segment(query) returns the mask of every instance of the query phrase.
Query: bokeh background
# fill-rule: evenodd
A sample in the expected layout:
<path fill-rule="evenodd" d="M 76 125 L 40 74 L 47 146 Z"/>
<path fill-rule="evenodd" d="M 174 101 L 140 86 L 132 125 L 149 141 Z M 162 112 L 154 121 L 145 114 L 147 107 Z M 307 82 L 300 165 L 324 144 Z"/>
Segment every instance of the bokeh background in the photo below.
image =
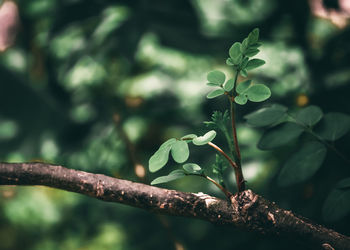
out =
<path fill-rule="evenodd" d="M 294 1 L 268 0 L 148 0 L 120 1 L 94 0 L 18 0 L 19 20 L 15 42 L 0 52 L 0 161 L 21 162 L 35 161 L 62 164 L 71 168 L 148 183 L 158 175 L 147 172 L 148 159 L 164 140 L 190 133 L 201 134 L 207 130 L 203 124 L 214 110 L 224 110 L 227 104 L 223 97 L 209 101 L 204 97 L 211 89 L 205 85 L 207 71 L 219 69 L 232 76 L 232 70 L 225 64 L 229 47 L 236 41 L 241 41 L 254 27 L 259 27 L 263 44 L 259 57 L 267 61 L 266 65 L 251 72 L 250 77 L 268 85 L 274 94 L 268 102 L 284 104 L 292 110 L 309 104 L 318 105 L 326 112 L 335 111 L 349 114 L 350 74 L 350 54 L 349 1 L 298 0 Z M 29 249 L 35 250 L 76 249 L 293 249 L 301 247 L 292 239 L 281 239 L 238 230 L 193 219 L 160 216 L 138 209 L 118 204 L 111 204 L 68 192 L 42 187 L 7 187 L 0 187 L 0 250 Z M 248 127 L 241 117 L 258 108 L 261 104 L 248 104 L 238 111 L 238 129 L 248 187 L 285 208 L 349 235 L 349 216 L 331 222 L 322 216 L 322 206 L 334 184 L 350 174 L 350 166 L 329 151 L 323 167 L 308 181 L 286 188 L 276 186 L 276 176 L 281 166 L 296 149 L 297 141 L 276 151 L 261 151 L 255 146 L 264 130 Z M 162 186 L 183 191 L 203 192 L 222 197 L 212 184 L 192 177 L 185 178 Z M 206 168 L 214 162 L 215 155 L 208 149 L 191 147 L 191 160 Z M 336 142 L 336 147 L 346 155 L 350 153 L 349 135 Z M 178 166 L 170 163 L 160 174 L 166 174 Z M 222 138 L 218 137 L 216 143 L 223 144 Z M 228 173 L 229 179 L 233 180 L 232 173 Z"/>

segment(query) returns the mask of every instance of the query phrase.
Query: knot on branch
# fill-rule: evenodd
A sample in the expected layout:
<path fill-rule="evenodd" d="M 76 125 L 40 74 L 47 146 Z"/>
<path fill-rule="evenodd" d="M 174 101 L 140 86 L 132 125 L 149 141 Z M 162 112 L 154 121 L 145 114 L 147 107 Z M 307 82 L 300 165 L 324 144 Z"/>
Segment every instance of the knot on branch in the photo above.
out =
<path fill-rule="evenodd" d="M 231 200 L 232 206 L 235 212 L 242 218 L 244 222 L 249 219 L 248 214 L 248 210 L 254 206 L 255 205 L 258 198 L 258 195 L 254 194 L 251 190 L 245 190 L 245 191 L 238 193 L 231 197 Z"/>

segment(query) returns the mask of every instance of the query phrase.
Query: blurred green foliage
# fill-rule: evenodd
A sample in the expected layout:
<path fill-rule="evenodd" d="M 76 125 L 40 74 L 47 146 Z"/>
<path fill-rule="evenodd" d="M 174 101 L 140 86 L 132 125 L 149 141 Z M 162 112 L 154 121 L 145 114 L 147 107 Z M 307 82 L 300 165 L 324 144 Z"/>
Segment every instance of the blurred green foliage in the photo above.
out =
<path fill-rule="evenodd" d="M 228 78 L 234 77 L 225 63 L 226 52 L 234 41 L 240 41 L 255 27 L 259 27 L 262 43 L 260 56 L 267 64 L 251 72 L 249 77 L 270 86 L 272 94 L 269 103 L 280 103 L 295 111 L 308 104 L 318 105 L 325 113 L 334 112 L 350 113 L 348 102 L 350 83 L 350 26 L 339 28 L 329 21 L 314 16 L 307 1 L 248 0 L 191 1 L 179 0 L 166 1 L 50 0 L 18 0 L 21 22 L 16 44 L 0 55 L 0 160 L 12 162 L 33 161 L 53 162 L 77 169 L 140 181 L 134 170 L 135 156 L 141 164 L 147 164 L 148 159 L 165 140 L 191 133 L 202 134 L 208 130 L 202 123 L 215 110 L 223 110 L 226 104 L 224 99 L 205 100 L 211 87 L 205 85 L 206 73 L 213 69 L 222 70 Z M 269 237 L 213 225 L 206 222 L 184 218 L 160 217 L 138 209 L 116 204 L 111 204 L 63 191 L 39 187 L 0 187 L 0 249 L 175 249 L 218 249 L 294 249 L 299 246 L 293 241 L 286 243 Z M 312 178 L 290 187 L 277 187 L 277 175 L 301 139 L 292 140 L 289 144 L 274 151 L 259 151 L 256 146 L 263 131 L 246 124 L 241 117 L 257 109 L 257 104 L 246 104 L 239 113 L 238 130 L 243 159 L 243 167 L 248 187 L 274 201 L 283 207 L 349 235 L 349 214 L 341 220 L 324 221 L 322 217 L 322 205 L 338 182 L 350 174 L 350 166 L 335 154 L 328 153 L 324 164 Z M 194 177 L 187 177 L 164 186 L 184 191 L 196 192 L 200 191 L 223 197 L 214 186 Z M 200 152 L 194 149 L 190 159 L 203 167 L 212 165 L 215 161 L 215 154 L 209 154 L 210 148 Z M 350 137 L 347 135 L 335 142 L 335 147 L 345 155 L 349 154 Z M 323 213 L 332 215 L 333 207 L 325 207 Z M 217 135 L 215 142 L 224 146 L 224 139 Z M 234 179 L 231 171 L 225 169 L 227 178 Z M 154 179 L 157 175 L 146 173 L 146 179 Z M 170 173 L 168 169 L 161 174 Z"/>

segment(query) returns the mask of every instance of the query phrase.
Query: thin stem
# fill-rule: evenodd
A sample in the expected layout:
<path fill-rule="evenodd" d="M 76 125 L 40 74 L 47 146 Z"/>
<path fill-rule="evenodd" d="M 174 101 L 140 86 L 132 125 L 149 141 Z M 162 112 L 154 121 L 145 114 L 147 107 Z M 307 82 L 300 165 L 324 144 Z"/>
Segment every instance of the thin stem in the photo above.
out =
<path fill-rule="evenodd" d="M 231 193 L 221 185 L 215 181 L 215 180 L 208 176 L 204 174 L 200 175 L 205 178 L 211 182 L 221 190 L 230 201 L 230 197 L 232 196 L 232 193 Z"/>
<path fill-rule="evenodd" d="M 208 145 L 212 147 L 225 157 L 233 168 L 236 169 L 238 168 L 237 164 L 219 147 L 215 144 L 211 142 L 208 142 Z"/>
<path fill-rule="evenodd" d="M 233 137 L 234 142 L 235 150 L 234 154 L 236 159 L 239 166 L 241 165 L 241 158 L 239 146 L 237 136 L 237 134 L 235 122 L 235 109 L 233 101 L 230 100 L 231 110 L 231 121 Z"/>
<path fill-rule="evenodd" d="M 237 164 L 237 166 L 235 169 L 235 173 L 238 191 L 239 192 L 244 191 L 245 189 L 245 181 L 243 175 L 241 164 L 241 157 L 238 140 L 237 135 L 235 117 L 235 109 L 234 98 L 229 98 L 230 103 L 231 121 L 232 130 L 234 146 L 234 149 L 232 153 L 234 157 Z M 237 81 L 239 73 L 239 70 L 237 70 L 236 73 L 234 80 L 234 84 L 233 97 L 236 93 Z"/>
<path fill-rule="evenodd" d="M 244 191 L 245 187 L 245 182 L 241 168 L 220 148 L 218 146 L 211 142 L 210 142 L 207 144 L 215 149 L 227 159 L 230 164 L 234 169 L 235 173 L 236 183 L 238 191 L 239 192 L 240 192 Z"/>

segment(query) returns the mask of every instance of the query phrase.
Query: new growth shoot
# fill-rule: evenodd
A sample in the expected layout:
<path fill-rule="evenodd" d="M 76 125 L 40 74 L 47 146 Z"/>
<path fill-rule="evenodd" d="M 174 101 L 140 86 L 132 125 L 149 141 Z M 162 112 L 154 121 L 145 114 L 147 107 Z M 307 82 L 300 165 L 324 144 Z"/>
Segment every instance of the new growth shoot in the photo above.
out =
<path fill-rule="evenodd" d="M 189 175 L 193 175 L 204 178 L 213 183 L 229 198 L 233 195 L 226 187 L 223 176 L 225 168 L 229 165 L 234 169 L 237 189 L 238 193 L 245 190 L 245 182 L 242 171 L 241 156 L 237 135 L 236 126 L 236 108 L 249 102 L 262 102 L 269 98 L 271 94 L 270 90 L 265 84 L 256 84 L 249 80 L 238 82 L 238 76 L 240 75 L 244 78 L 248 78 L 248 71 L 252 70 L 265 64 L 265 61 L 256 58 L 250 59 L 259 53 L 260 42 L 258 42 L 259 38 L 259 31 L 256 27 L 242 42 L 235 42 L 229 50 L 229 57 L 226 61 L 227 65 L 231 66 L 234 72 L 234 79 L 226 79 L 226 75 L 222 72 L 217 70 L 212 71 L 207 74 L 208 85 L 215 88 L 207 95 L 207 99 L 211 99 L 222 96 L 227 96 L 229 103 L 229 107 L 225 112 L 214 111 L 211 121 L 204 123 L 212 129 L 200 137 L 192 133 L 181 138 L 172 138 L 163 143 L 157 151 L 152 156 L 149 161 L 149 171 L 155 172 L 163 168 L 168 161 L 170 152 L 175 162 L 182 164 L 188 160 L 190 153 L 188 145 L 191 143 L 196 146 L 210 146 L 217 152 L 215 164 L 209 169 L 204 170 L 198 165 L 194 163 L 187 163 L 182 166 L 182 169 L 178 169 L 171 172 L 166 176 L 159 177 L 152 181 L 152 185 L 163 183 L 178 179 Z M 217 132 L 222 133 L 226 140 L 230 153 L 227 153 L 218 146 L 212 142 L 216 136 Z M 208 175 L 216 175 L 215 179 Z"/>

